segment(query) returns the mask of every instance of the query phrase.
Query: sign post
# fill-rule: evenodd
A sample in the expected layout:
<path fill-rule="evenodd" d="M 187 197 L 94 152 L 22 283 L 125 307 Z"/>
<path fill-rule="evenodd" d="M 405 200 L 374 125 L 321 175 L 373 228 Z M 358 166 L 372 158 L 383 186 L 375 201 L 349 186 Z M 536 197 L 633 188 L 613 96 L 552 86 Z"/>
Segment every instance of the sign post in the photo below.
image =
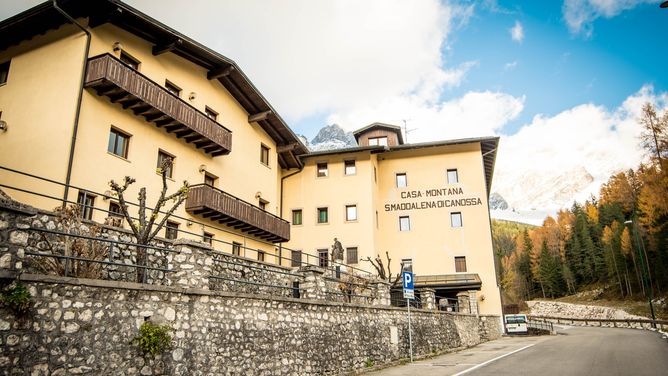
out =
<path fill-rule="evenodd" d="M 412 345 L 412 341 L 410 309 L 410 300 L 414 298 L 414 283 L 413 276 L 412 272 L 405 271 L 402 273 L 403 287 L 403 297 L 407 300 L 408 314 L 408 325 L 409 347 L 410 361 L 413 362 Z"/>

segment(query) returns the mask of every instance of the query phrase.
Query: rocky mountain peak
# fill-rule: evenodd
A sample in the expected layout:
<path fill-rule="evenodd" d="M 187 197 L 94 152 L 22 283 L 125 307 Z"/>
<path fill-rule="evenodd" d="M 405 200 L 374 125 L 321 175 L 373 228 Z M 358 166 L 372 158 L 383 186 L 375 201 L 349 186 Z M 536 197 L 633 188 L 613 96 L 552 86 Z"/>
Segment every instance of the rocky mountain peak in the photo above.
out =
<path fill-rule="evenodd" d="M 357 146 L 355 139 L 351 132 L 346 132 L 337 124 L 332 124 L 322 128 L 314 138 L 310 141 L 309 148 L 314 151 L 338 149 Z"/>

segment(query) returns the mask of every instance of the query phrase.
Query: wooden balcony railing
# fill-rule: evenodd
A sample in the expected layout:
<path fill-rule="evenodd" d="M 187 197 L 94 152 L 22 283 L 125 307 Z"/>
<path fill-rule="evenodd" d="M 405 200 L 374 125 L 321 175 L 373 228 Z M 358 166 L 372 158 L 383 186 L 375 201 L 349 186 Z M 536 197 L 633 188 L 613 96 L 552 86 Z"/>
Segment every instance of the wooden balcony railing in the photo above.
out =
<path fill-rule="evenodd" d="M 209 154 L 213 156 L 228 154 L 231 150 L 231 132 L 223 126 L 139 72 L 109 54 L 89 58 L 85 86 L 95 89 L 99 95 L 107 96 L 114 103 L 120 103 L 126 109 L 130 109 L 137 115 L 145 117 L 147 121 L 152 122 L 157 126 L 164 129 Z"/>
<path fill-rule="evenodd" d="M 239 230 L 272 242 L 284 242 L 290 240 L 290 224 L 286 221 L 228 193 L 208 185 L 202 185 L 191 186 L 186 203 L 186 211 L 195 215 L 200 215 L 213 221 L 217 221 Z"/>

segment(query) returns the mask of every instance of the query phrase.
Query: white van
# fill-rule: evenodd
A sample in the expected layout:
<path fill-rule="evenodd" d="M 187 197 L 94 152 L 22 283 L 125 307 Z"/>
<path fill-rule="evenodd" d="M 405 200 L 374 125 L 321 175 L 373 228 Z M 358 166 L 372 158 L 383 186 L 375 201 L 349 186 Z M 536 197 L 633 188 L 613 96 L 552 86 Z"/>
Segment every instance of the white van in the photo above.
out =
<path fill-rule="evenodd" d="M 504 316 L 504 320 L 507 334 L 528 334 L 527 321 L 527 314 L 508 314 Z"/>

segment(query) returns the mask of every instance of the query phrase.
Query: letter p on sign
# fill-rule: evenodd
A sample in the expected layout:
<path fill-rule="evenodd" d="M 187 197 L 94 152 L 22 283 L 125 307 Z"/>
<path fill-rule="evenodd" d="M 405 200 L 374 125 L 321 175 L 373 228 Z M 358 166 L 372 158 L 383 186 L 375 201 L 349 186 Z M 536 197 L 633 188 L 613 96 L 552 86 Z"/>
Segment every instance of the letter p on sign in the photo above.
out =
<path fill-rule="evenodd" d="M 403 272 L 403 288 L 406 289 L 414 289 L 413 274 L 410 272 Z"/>

